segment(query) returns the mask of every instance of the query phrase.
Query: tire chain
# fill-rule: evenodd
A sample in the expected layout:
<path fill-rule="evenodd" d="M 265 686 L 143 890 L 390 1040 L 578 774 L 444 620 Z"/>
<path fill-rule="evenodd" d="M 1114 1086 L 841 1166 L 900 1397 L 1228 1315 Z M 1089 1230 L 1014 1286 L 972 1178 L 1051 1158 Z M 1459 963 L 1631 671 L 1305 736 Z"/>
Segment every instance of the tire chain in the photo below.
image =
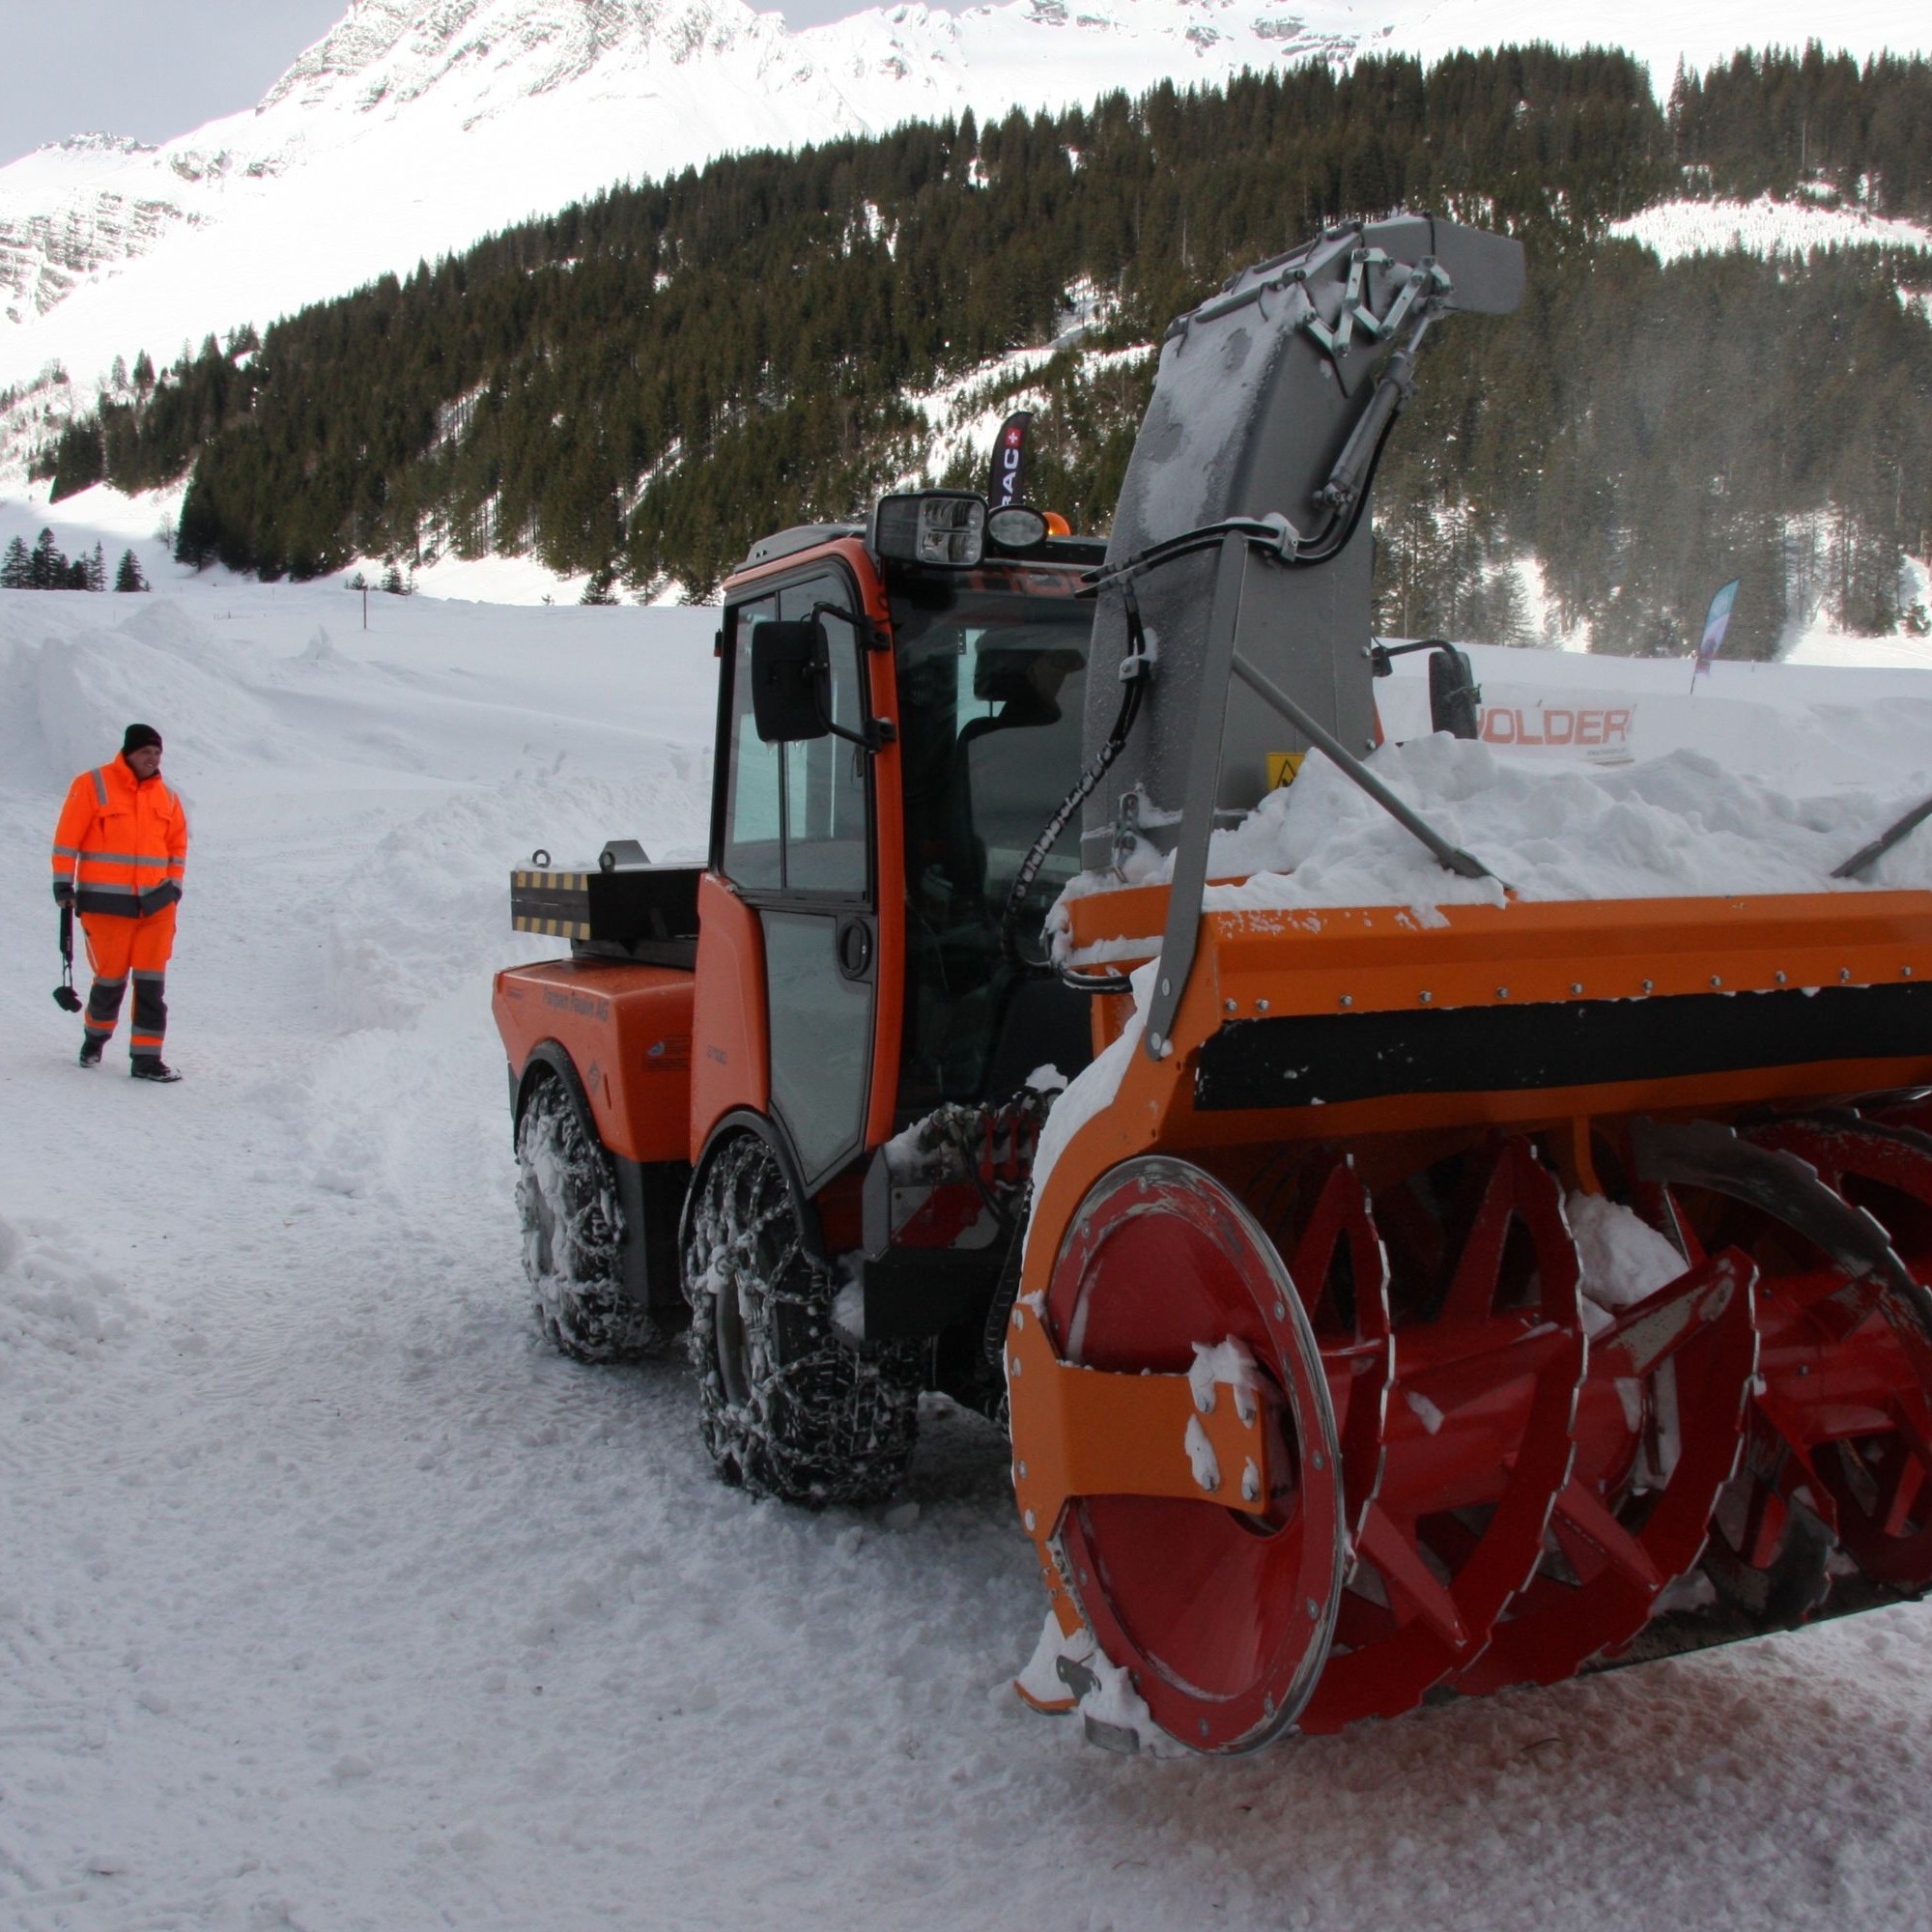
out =
<path fill-rule="evenodd" d="M 699 1182 L 686 1241 L 683 1280 L 695 1313 L 688 1343 L 698 1378 L 705 1443 L 724 1479 L 758 1493 L 816 1506 L 878 1501 L 897 1488 L 914 1447 L 917 1417 L 917 1350 L 895 1347 L 860 1353 L 838 1338 L 832 1324 L 833 1285 L 825 1266 L 806 1252 L 789 1186 L 772 1150 L 749 1134 L 719 1151 Z M 723 1357 L 733 1303 L 743 1339 L 738 1374 L 728 1377 Z"/>

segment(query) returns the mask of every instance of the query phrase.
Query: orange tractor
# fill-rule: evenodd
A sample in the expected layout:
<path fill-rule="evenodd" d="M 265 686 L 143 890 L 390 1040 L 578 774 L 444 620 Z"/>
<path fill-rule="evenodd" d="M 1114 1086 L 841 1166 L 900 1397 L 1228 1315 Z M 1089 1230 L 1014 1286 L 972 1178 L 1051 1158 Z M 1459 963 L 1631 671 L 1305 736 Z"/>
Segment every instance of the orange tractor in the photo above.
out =
<path fill-rule="evenodd" d="M 1484 904 L 1333 907 L 1313 920 L 1205 908 L 1210 837 L 1318 753 L 1378 799 L 1456 875 L 1486 875 L 1377 778 L 1368 508 L 1377 461 L 1412 384 L 1420 338 L 1446 313 L 1507 311 L 1523 286 L 1517 243 L 1423 216 L 1344 227 L 1244 274 L 1172 328 L 1106 546 L 952 491 L 883 498 L 865 525 L 793 529 L 759 543 L 725 587 L 712 842 L 703 867 L 659 867 L 619 842 L 590 870 L 515 875 L 516 924 L 571 939 L 571 957 L 498 975 L 495 1009 L 509 1055 L 526 1259 L 545 1325 L 574 1354 L 621 1357 L 689 1324 L 707 1444 L 725 1479 L 804 1503 L 880 1498 L 904 1476 L 921 1391 L 936 1388 L 1010 1427 L 1015 1493 L 1051 1605 L 1020 1692 L 1041 1708 L 1081 1709 L 1095 1740 L 1230 1752 L 1419 1704 L 1687 1649 L 1919 1595 L 1932 1568 L 1932 897 L 1842 885 L 1804 895 L 1528 904 L 1495 882 Z M 1645 1287 L 1614 1307 L 1585 1293 L 1584 1228 L 1644 1249 Z M 1440 646 L 1430 664 L 1436 723 L 1466 735 L 1474 721 L 1466 661 Z"/>

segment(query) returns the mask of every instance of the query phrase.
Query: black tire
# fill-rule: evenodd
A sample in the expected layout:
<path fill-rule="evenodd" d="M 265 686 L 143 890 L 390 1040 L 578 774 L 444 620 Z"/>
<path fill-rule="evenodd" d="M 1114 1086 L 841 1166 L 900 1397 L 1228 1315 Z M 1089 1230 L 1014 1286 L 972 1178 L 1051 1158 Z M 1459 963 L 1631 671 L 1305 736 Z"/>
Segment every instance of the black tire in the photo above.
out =
<path fill-rule="evenodd" d="M 891 1494 L 901 1481 L 915 1448 L 919 1380 L 915 1354 L 904 1347 L 865 1352 L 834 1331 L 832 1280 L 803 1246 L 797 1204 L 776 1152 L 759 1137 L 747 1133 L 720 1147 L 706 1168 L 689 1211 L 682 1261 L 685 1293 L 694 1312 L 689 1343 L 697 1377 L 704 1440 L 724 1480 L 759 1494 L 812 1506 L 875 1502 Z"/>
<path fill-rule="evenodd" d="M 516 1199 L 523 1235 L 523 1255 L 538 1322 L 560 1352 L 586 1363 L 634 1360 L 651 1352 L 662 1344 L 662 1332 L 645 1308 L 624 1293 L 622 1246 L 625 1225 L 611 1162 L 561 1079 L 552 1075 L 538 1080 L 518 1121 Z"/>

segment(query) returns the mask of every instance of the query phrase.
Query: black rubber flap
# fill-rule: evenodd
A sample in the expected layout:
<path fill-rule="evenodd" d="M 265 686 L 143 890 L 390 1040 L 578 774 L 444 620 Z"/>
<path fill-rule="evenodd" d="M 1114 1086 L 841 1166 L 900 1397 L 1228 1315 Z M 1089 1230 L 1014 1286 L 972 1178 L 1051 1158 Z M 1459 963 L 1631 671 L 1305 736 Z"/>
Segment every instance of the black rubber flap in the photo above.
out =
<path fill-rule="evenodd" d="M 1223 1027 L 1202 1045 L 1196 1075 L 1195 1103 L 1203 1111 L 1297 1107 L 1420 1094 L 1552 1089 L 1826 1062 L 1932 1056 L 1932 982 L 1803 991 L 1704 995 L 1236 1020 Z"/>

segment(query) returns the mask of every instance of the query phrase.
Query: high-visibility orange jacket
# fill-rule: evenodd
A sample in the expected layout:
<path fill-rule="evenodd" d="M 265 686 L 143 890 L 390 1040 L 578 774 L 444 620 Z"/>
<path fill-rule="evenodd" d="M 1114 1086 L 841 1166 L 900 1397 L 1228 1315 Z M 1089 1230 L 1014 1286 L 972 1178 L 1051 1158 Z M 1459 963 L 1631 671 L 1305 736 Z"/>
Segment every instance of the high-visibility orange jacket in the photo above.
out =
<path fill-rule="evenodd" d="M 121 756 L 78 776 L 71 786 L 54 834 L 52 871 L 54 880 L 73 879 L 78 912 L 131 917 L 156 913 L 181 898 L 188 838 L 187 816 L 179 799 L 158 776 L 140 781 Z"/>

